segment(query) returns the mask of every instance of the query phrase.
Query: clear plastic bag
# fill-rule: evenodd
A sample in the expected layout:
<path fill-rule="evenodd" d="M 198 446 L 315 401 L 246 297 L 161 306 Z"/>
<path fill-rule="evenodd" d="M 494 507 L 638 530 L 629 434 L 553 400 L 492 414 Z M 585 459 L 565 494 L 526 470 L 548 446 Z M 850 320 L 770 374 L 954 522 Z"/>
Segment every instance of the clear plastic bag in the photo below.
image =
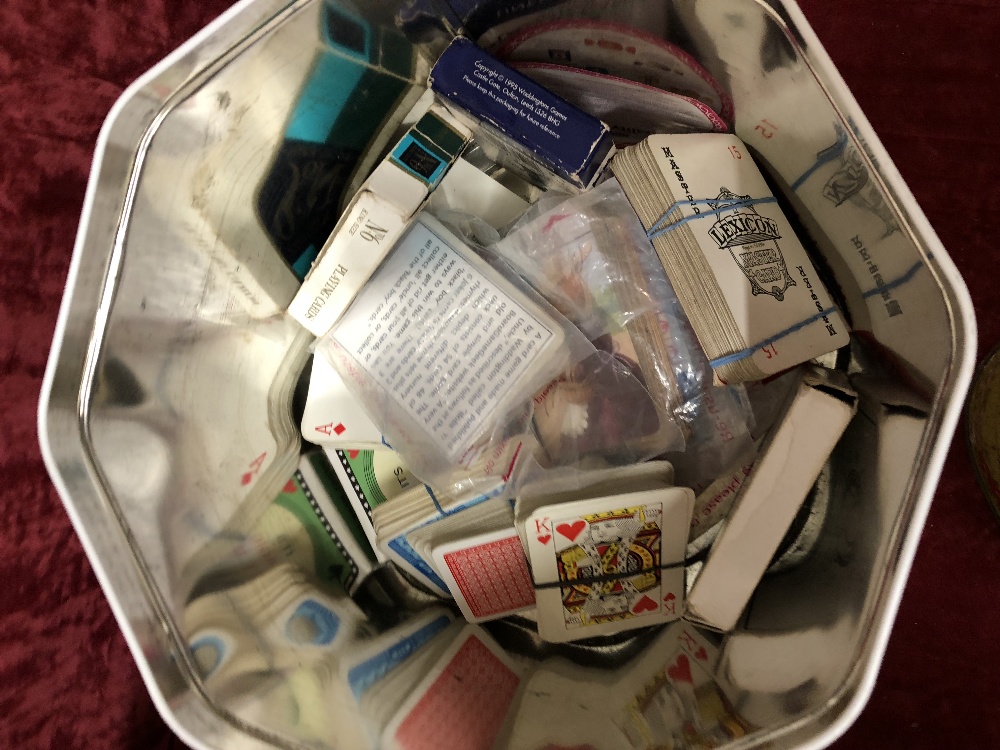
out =
<path fill-rule="evenodd" d="M 420 480 L 453 497 L 495 493 L 509 478 L 517 458 L 535 449 L 531 426 L 533 397 L 555 380 L 595 355 L 594 345 L 497 258 L 486 259 L 425 211 L 418 217 L 328 335 L 317 344 L 317 353 L 330 361 L 393 449 L 400 453 Z M 497 461 L 498 454 L 512 460 Z"/>
<path fill-rule="evenodd" d="M 753 418 L 741 388 L 712 386 L 712 371 L 651 243 L 617 181 L 612 179 L 589 192 L 540 207 L 536 203 L 494 249 L 591 339 L 599 351 L 632 363 L 655 400 L 658 412 L 679 427 L 678 440 L 662 451 L 675 467 L 677 483 L 702 495 L 696 504 L 696 518 L 715 520 L 722 515 L 730 502 L 732 478 L 743 474 L 756 455 L 747 422 Z M 544 467 L 525 466 L 522 481 L 531 481 Z"/>
<path fill-rule="evenodd" d="M 685 446 L 684 399 L 679 382 L 691 368 L 692 341 L 664 334 L 661 311 L 668 307 L 672 290 L 651 284 L 644 256 L 653 252 L 643 229 L 617 182 L 612 180 L 588 192 L 548 206 L 547 210 L 531 209 L 513 230 L 493 248 L 554 306 L 583 331 L 603 356 L 621 363 L 648 391 L 652 399 L 651 408 L 662 424 L 660 452 L 679 451 Z"/>
<path fill-rule="evenodd" d="M 623 331 L 629 322 L 654 311 L 654 302 L 644 291 L 633 258 L 639 245 L 649 241 L 617 183 L 613 182 L 559 202 L 555 196 L 532 207 L 507 235 L 492 248 L 523 277 L 551 304 L 562 313 L 593 341 L 603 336 Z"/>
<path fill-rule="evenodd" d="M 697 494 L 692 520 L 691 539 L 699 537 L 725 517 L 756 458 L 756 450 L 748 421 L 753 424 L 754 418 L 744 386 L 713 386 L 712 369 L 705 354 L 698 344 L 693 330 L 651 245 L 648 251 L 641 254 L 641 263 L 658 306 L 658 316 L 663 334 L 673 347 L 681 348 L 689 354 L 675 370 L 682 405 L 675 413 L 685 426 L 687 442 L 684 452 L 669 453 L 665 456 L 674 466 L 677 484 L 689 487 Z"/>

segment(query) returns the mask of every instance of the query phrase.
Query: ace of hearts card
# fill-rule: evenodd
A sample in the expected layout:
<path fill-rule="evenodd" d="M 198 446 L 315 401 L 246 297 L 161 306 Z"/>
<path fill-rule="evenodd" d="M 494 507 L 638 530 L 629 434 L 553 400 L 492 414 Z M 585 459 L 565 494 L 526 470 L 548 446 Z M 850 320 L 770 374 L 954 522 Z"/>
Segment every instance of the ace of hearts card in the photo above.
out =
<path fill-rule="evenodd" d="M 683 611 L 684 589 L 684 554 L 694 499 L 691 489 L 674 487 L 572 502 L 537 509 L 528 520 L 528 544 L 535 583 L 540 637 L 551 642 L 562 642 L 597 636 L 677 620 Z"/>

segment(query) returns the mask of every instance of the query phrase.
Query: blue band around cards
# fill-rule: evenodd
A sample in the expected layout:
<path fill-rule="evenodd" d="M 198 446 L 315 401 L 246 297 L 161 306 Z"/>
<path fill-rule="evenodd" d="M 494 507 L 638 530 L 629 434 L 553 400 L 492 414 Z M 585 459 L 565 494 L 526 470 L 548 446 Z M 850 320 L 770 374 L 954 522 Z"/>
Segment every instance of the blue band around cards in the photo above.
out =
<path fill-rule="evenodd" d="M 723 206 L 681 218 L 668 224 L 664 224 L 672 212 L 682 205 L 694 205 L 717 204 L 719 199 L 682 200 L 674 202 L 646 234 L 650 240 L 663 235 L 690 221 L 720 214 L 737 208 L 777 202 L 773 195 L 761 198 L 740 200 L 727 203 Z M 798 331 L 838 310 L 837 306 L 832 306 L 804 320 L 777 333 L 765 340 L 743 350 L 710 361 L 710 365 L 714 369 L 749 358 L 760 348 L 774 343 Z"/>
<path fill-rule="evenodd" d="M 772 195 L 768 197 L 733 201 L 727 201 L 726 205 L 681 218 L 674 222 L 665 224 L 671 213 L 680 206 L 688 205 L 693 206 L 711 204 L 717 204 L 720 199 L 676 200 L 653 225 L 647 232 L 647 236 L 651 240 L 669 232 L 693 220 L 713 216 L 738 208 L 763 204 L 776 203 L 776 199 Z"/>
<path fill-rule="evenodd" d="M 650 241 L 694 220 L 717 215 L 736 208 L 777 202 L 775 197 L 749 199 L 730 202 L 723 206 L 682 218 L 667 224 L 668 217 L 679 207 L 686 205 L 690 206 L 717 203 L 718 199 L 681 200 L 674 202 L 650 228 L 646 233 Z M 834 305 L 747 348 L 710 361 L 710 365 L 714 369 L 749 358 L 759 349 L 770 345 L 839 310 L 838 306 Z M 862 294 L 864 299 L 879 295 L 903 285 L 910 281 L 924 265 L 924 261 L 918 261 L 902 276 L 890 282 L 878 286 Z M 807 180 L 816 169 L 836 157 L 847 144 L 845 133 L 836 146 L 826 154 L 792 186 L 793 190 Z"/>
<path fill-rule="evenodd" d="M 765 340 L 743 350 L 710 361 L 710 365 L 714 369 L 746 359 L 759 349 L 770 345 L 825 317 L 838 310 L 838 306 L 832 306 L 772 336 Z"/>

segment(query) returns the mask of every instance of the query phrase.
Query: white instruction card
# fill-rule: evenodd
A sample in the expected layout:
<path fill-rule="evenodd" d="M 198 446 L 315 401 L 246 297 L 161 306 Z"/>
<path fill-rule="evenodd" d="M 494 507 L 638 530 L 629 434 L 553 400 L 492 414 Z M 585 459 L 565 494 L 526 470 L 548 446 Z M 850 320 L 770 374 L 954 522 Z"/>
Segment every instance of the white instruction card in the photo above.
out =
<path fill-rule="evenodd" d="M 511 394 L 530 387 L 565 337 L 558 323 L 437 222 L 424 216 L 410 229 L 333 330 L 332 336 L 356 361 L 381 390 L 413 419 L 450 458 L 459 458 L 495 417 L 499 406 L 510 403 Z M 530 399 L 531 390 L 522 394 Z"/>

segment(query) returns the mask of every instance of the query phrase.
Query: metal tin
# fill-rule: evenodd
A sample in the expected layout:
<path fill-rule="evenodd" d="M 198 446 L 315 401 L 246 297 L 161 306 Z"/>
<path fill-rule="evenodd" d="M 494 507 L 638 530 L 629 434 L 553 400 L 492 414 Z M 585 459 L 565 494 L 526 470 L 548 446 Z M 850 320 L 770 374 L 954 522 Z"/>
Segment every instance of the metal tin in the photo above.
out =
<path fill-rule="evenodd" d="M 310 743 L 337 748 L 359 735 L 343 727 L 317 739 L 251 706 L 261 695 L 227 702 L 214 695 L 191 655 L 181 624 L 192 584 L 183 563 L 208 537 L 240 529 L 277 491 L 297 458 L 298 438 L 291 417 L 292 393 L 310 341 L 283 313 L 298 281 L 272 250 L 273 238 L 254 208 L 318 49 L 332 44 L 324 19 L 336 0 L 244 0 L 134 84 L 116 104 L 101 134 L 39 408 L 39 432 L 46 463 L 161 715 L 186 743 L 199 748 L 268 748 Z M 746 732 L 725 747 L 819 747 L 847 729 L 869 697 L 974 365 L 976 336 L 972 306 L 963 281 L 798 8 L 790 1 L 634 0 L 630 4 L 571 3 L 567 14 L 669 11 L 670 27 L 734 99 L 736 132 L 760 158 L 817 250 L 855 328 L 849 369 L 869 391 L 870 408 L 849 429 L 829 464 L 829 514 L 808 556 L 793 570 L 769 578 L 760 586 L 744 624 L 725 639 L 715 675 Z M 350 12 L 364 43 L 335 54 L 370 64 L 354 84 L 363 88 L 369 71 L 387 68 L 372 56 L 375 42 L 395 28 L 396 3 L 383 0 Z M 924 405 L 899 411 L 893 388 Z M 626 672 L 659 655 L 648 651 L 621 666 Z M 410 73 L 413 82 L 427 71 L 417 62 Z M 908 435 L 889 446 L 887 435 Z"/>

